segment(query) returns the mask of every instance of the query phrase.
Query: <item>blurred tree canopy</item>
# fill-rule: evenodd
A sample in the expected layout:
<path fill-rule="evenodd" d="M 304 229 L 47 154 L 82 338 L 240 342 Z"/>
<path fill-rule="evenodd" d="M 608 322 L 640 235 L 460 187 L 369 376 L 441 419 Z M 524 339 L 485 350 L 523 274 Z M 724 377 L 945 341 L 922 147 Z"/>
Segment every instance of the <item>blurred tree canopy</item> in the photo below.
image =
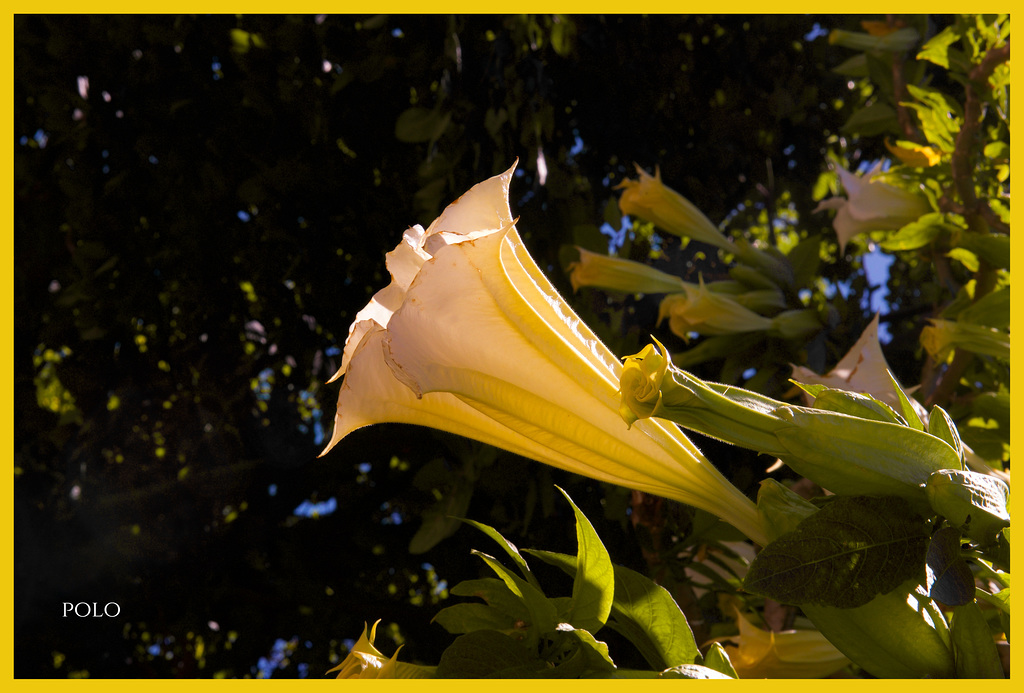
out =
<path fill-rule="evenodd" d="M 15 17 L 15 675 L 21 677 L 319 677 L 375 618 L 406 661 L 436 661 L 448 638 L 430 619 L 452 584 L 481 570 L 469 553 L 481 539 L 465 530 L 446 538 L 445 512 L 480 519 L 525 544 L 565 551 L 574 541 L 571 513 L 553 499 L 553 482 L 565 487 L 596 524 L 614 559 L 644 570 L 645 537 L 629 516 L 630 494 L 425 429 L 381 425 L 359 432 L 324 459 L 316 459 L 333 420 L 337 385 L 322 385 L 335 372 L 351 318 L 387 280 L 383 257 L 412 223 L 427 223 L 462 191 L 520 159 L 511 202 L 530 250 L 567 297 L 572 294 L 558 253 L 566 243 L 606 251 L 608 230 L 622 229 L 614 187 L 638 165 L 660 174 L 716 222 L 769 230 L 780 213 L 799 220 L 801 230 L 833 238 L 828 215 L 811 213 L 830 151 L 864 162 L 880 156 L 877 142 L 861 148 L 840 129 L 862 97 L 833 67 L 848 57 L 824 38 L 831 28 L 856 28 L 858 16 L 37 16 Z M 859 261 L 839 257 L 824 270 L 849 289 L 835 299 L 836 329 L 798 359 L 821 370 L 835 362 L 871 319 L 871 285 Z M 647 340 L 657 304 L 627 297 L 624 322 L 613 320 L 606 296 L 584 291 L 570 300 L 618 354 Z M 888 358 L 898 372 L 920 372 L 914 305 L 889 320 Z M 660 264 L 693 277 L 717 269 L 697 245 L 662 238 Z M 742 488 L 751 486 L 754 458 L 701 440 L 709 457 Z M 63 602 L 118 603 L 118 618 L 63 618 Z M 634 232 L 631 254 L 647 258 L 652 240 Z M 889 287 L 889 300 L 897 307 L 913 287 Z"/>

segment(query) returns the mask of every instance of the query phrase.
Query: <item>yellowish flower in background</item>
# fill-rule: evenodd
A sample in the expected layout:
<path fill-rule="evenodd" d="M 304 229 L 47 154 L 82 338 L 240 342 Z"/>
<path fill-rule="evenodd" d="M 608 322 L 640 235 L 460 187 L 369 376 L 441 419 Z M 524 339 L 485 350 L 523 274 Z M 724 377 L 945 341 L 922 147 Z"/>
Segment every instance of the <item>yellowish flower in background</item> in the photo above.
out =
<path fill-rule="evenodd" d="M 683 196 L 662 183 L 659 168 L 653 177 L 637 165 L 639 180 L 625 180 L 617 187 L 624 190 L 619 200 L 619 207 L 623 214 L 632 215 L 653 223 L 664 231 L 680 237 L 684 237 L 710 244 L 733 253 L 737 252 L 737 248 L 699 209 Z"/>
<path fill-rule="evenodd" d="M 687 285 L 682 292 L 668 295 L 662 301 L 659 307 L 658 325 L 668 318 L 670 331 L 688 341 L 691 333 L 714 335 L 738 333 L 770 329 L 773 325 L 771 320 L 752 311 L 728 296 L 711 292 L 701 279 L 699 286 Z"/>
<path fill-rule="evenodd" d="M 941 160 L 941 153 L 931 147 L 908 141 L 899 140 L 894 145 L 886 138 L 885 143 L 888 150 L 904 164 L 911 166 L 924 168 L 938 164 Z"/>
<path fill-rule="evenodd" d="M 738 610 L 736 614 L 739 635 L 720 639 L 740 679 L 772 678 L 822 678 L 839 671 L 849 664 L 849 660 L 840 652 L 818 630 L 790 630 L 779 632 L 766 631 L 754 625 Z"/>
<path fill-rule="evenodd" d="M 822 201 L 814 211 L 829 209 L 837 210 L 833 222 L 840 247 L 840 253 L 844 252 L 846 243 L 861 233 L 874 231 L 897 230 L 932 210 L 924 198 L 880 181 L 872 180 L 881 173 L 880 163 L 862 176 L 858 176 L 841 167 L 836 168 L 847 197 L 833 197 Z"/>
<path fill-rule="evenodd" d="M 961 348 L 979 354 L 987 355 L 1009 361 L 1010 356 L 1010 339 L 1009 334 L 998 329 L 964 322 L 939 319 L 932 319 L 929 326 L 922 329 L 920 341 L 929 354 L 941 362 L 945 361 L 955 349 Z"/>
<path fill-rule="evenodd" d="M 899 410 L 900 400 L 889 374 L 891 370 L 882 351 L 878 336 L 879 316 L 877 313 L 853 346 L 840 360 L 834 368 L 825 375 L 820 375 L 806 367 L 792 364 L 792 379 L 800 383 L 813 384 L 821 384 L 831 388 L 840 389 L 870 395 Z M 813 401 L 813 397 L 804 391 L 803 398 L 808 407 Z"/>
<path fill-rule="evenodd" d="M 575 473 L 694 505 L 723 518 L 756 542 L 766 541 L 754 504 L 722 476 L 674 424 L 650 420 L 626 428 L 618 413 L 621 363 L 578 318 L 536 266 L 519 237 L 507 203 L 512 169 L 475 186 L 449 207 L 425 230 L 414 226 L 387 258 L 392 280 L 358 315 L 347 340 L 340 374 L 345 373 L 332 437 L 325 453 L 353 429 L 376 423 L 395 422 L 425 425 L 470 437 Z"/>
<path fill-rule="evenodd" d="M 918 42 L 920 37 L 917 31 L 911 27 L 904 27 L 883 33 L 874 26 L 868 25 L 865 33 L 842 30 L 832 30 L 829 35 L 829 43 L 861 51 L 870 51 L 899 52 L 906 51 L 914 47 Z"/>
<path fill-rule="evenodd" d="M 660 271 L 646 264 L 622 258 L 592 252 L 578 246 L 579 260 L 570 264 L 568 269 L 574 292 L 581 287 L 588 286 L 609 290 L 630 293 L 668 293 L 681 290 L 687 285 L 680 277 Z"/>
<path fill-rule="evenodd" d="M 338 672 L 337 679 L 362 678 L 392 678 L 396 679 L 429 678 L 433 677 L 436 668 L 398 662 L 397 658 L 401 645 L 393 657 L 387 658 L 373 646 L 378 621 L 371 627 L 364 627 L 364 632 L 341 664 L 326 673 Z"/>

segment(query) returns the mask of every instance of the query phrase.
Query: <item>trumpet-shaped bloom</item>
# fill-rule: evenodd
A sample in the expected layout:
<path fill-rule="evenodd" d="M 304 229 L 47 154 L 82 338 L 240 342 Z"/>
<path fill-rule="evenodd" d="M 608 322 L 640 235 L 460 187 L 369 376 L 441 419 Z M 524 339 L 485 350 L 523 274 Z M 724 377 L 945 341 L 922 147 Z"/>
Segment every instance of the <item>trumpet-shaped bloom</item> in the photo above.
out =
<path fill-rule="evenodd" d="M 723 637 L 723 645 L 740 679 L 755 678 L 822 678 L 839 671 L 849 664 L 849 660 L 830 643 L 821 632 L 814 630 L 790 630 L 779 632 L 766 631 L 754 625 L 741 613 L 737 611 L 738 636 Z"/>
<path fill-rule="evenodd" d="M 844 252 L 845 246 L 852 238 L 863 232 L 897 230 L 932 210 L 924 198 L 883 182 L 873 180 L 881 171 L 880 162 L 863 176 L 858 176 L 841 167 L 837 167 L 837 172 L 847 194 L 847 198 L 833 197 L 822 201 L 815 210 L 835 209 L 836 213 L 833 224 L 840 245 L 840 253 Z"/>
<path fill-rule="evenodd" d="M 678 291 L 687 285 L 680 277 L 660 271 L 646 264 L 622 258 L 595 253 L 578 246 L 579 260 L 569 265 L 570 280 L 575 291 L 584 286 L 590 286 L 608 290 L 630 293 L 666 293 Z"/>
<path fill-rule="evenodd" d="M 534 263 L 518 235 L 507 204 L 511 170 L 477 185 L 450 206 L 425 231 L 414 226 L 387 259 L 393 281 L 360 312 L 350 332 L 339 374 L 344 373 L 334 431 L 326 452 L 351 431 L 373 423 L 394 422 L 425 425 L 470 437 L 572 472 L 687 503 L 712 512 L 757 541 L 765 540 L 754 504 L 720 474 L 674 424 L 649 420 L 627 428 L 618 414 L 618 387 L 622 364 L 577 317 Z"/>
<path fill-rule="evenodd" d="M 920 37 L 917 31 L 910 27 L 899 28 L 889 31 L 881 31 L 875 26 L 867 24 L 865 33 L 842 30 L 833 30 L 829 35 L 829 43 L 857 50 L 864 51 L 902 52 L 908 50 L 917 44 Z"/>
<path fill-rule="evenodd" d="M 898 409 L 900 405 L 900 400 L 889 373 L 891 370 L 882 351 L 878 337 L 879 317 L 877 313 L 857 341 L 832 370 L 825 375 L 820 375 L 803 366 L 793 365 L 792 379 L 798 382 L 812 384 L 821 384 L 831 388 L 846 390 L 870 395 Z M 805 402 L 810 405 L 814 399 L 808 393 L 804 393 Z"/>
<path fill-rule="evenodd" d="M 379 619 L 371 628 L 366 626 L 362 635 L 341 664 L 326 673 L 338 672 L 337 678 L 397 678 L 432 678 L 436 667 L 427 667 L 399 662 L 397 659 L 400 646 L 393 657 L 389 659 L 376 649 L 373 644 Z"/>
<path fill-rule="evenodd" d="M 694 239 L 735 253 L 737 248 L 699 209 L 683 196 L 662 183 L 659 168 L 653 177 L 637 165 L 639 180 L 624 180 L 618 187 L 624 190 L 619 201 L 620 210 L 625 214 L 633 215 L 653 223 L 665 231 L 674 235 Z"/>
<path fill-rule="evenodd" d="M 693 332 L 706 335 L 736 334 L 757 331 L 766 331 L 786 339 L 804 337 L 821 329 L 821 324 L 815 311 L 807 309 L 785 311 L 770 318 L 760 315 L 744 305 L 746 303 L 771 309 L 777 293 L 773 291 L 753 291 L 734 296 L 724 292 L 712 291 L 714 284 L 705 284 L 702 279 L 699 285 L 686 284 L 681 292 L 666 296 L 659 305 L 658 325 L 667 318 L 672 332 L 686 341 Z"/>
<path fill-rule="evenodd" d="M 1009 361 L 1010 353 L 1010 341 L 1008 333 L 989 327 L 964 322 L 939 319 L 932 319 L 930 325 L 923 328 L 920 337 L 920 342 L 930 354 L 939 361 L 945 361 L 954 349 L 962 349 Z"/>
<path fill-rule="evenodd" d="M 701 279 L 699 286 L 687 285 L 682 292 L 668 295 L 662 301 L 659 307 L 658 325 L 667 318 L 670 330 L 685 340 L 694 332 L 706 335 L 729 334 L 771 329 L 772 320 L 752 311 L 726 295 L 711 293 Z"/>

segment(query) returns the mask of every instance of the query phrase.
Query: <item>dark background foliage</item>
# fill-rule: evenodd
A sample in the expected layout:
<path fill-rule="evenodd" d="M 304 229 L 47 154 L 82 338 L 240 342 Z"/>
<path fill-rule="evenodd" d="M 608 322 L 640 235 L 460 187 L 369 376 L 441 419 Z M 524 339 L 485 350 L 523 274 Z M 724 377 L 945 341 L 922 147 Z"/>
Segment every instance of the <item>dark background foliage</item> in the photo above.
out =
<path fill-rule="evenodd" d="M 815 28 L 857 27 L 855 18 L 801 16 L 511 17 L 18 16 L 15 20 L 15 674 L 20 677 L 321 676 L 368 620 L 383 619 L 377 642 L 388 653 L 404 641 L 403 659 L 435 663 L 451 637 L 430 622 L 451 585 L 482 572 L 470 548 L 491 549 L 486 538 L 467 527 L 418 556 L 407 549 L 435 495 L 469 501 L 464 514 L 495 526 L 520 546 L 572 551 L 572 513 L 552 489 L 562 484 L 595 523 L 616 561 L 643 570 L 642 539 L 630 523 L 628 493 L 423 429 L 384 425 L 357 432 L 322 460 L 316 458 L 333 417 L 337 385 L 326 386 L 353 315 L 387 279 L 382 258 L 410 223 L 426 223 L 461 191 L 520 160 L 511 203 L 528 246 L 555 282 L 618 353 L 647 341 L 657 304 L 627 299 L 625 321 L 615 321 L 607 298 L 590 290 L 572 298 L 558 254 L 567 242 L 599 248 L 614 186 L 640 164 L 689 197 L 716 223 L 732 212 L 740 230 L 787 193 L 804 229 L 832 238 L 826 215 L 812 215 L 811 191 L 850 111 L 845 80 L 827 70 L 845 58 Z M 843 320 L 818 361 L 833 363 L 870 318 L 860 300 L 867 288 L 860 265 L 840 260 L 827 271 L 853 282 L 853 296 L 836 304 Z M 711 459 L 748 491 L 764 464 L 732 449 L 701 442 Z M 693 276 L 715 269 L 667 238 L 665 266 Z M 118 619 L 62 618 L 63 602 L 118 603 Z"/>

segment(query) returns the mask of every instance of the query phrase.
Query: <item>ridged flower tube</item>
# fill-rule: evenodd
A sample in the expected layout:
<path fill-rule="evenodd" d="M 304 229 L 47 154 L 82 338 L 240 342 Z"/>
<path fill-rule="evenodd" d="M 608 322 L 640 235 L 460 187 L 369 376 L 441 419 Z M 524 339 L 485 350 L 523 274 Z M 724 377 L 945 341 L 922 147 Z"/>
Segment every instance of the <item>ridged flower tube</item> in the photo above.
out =
<path fill-rule="evenodd" d="M 577 317 L 538 268 L 519 237 L 507 204 L 512 169 L 477 185 L 450 206 L 425 231 L 413 227 L 387 259 L 393 280 L 357 317 L 345 349 L 341 372 L 345 372 L 330 448 L 351 431 L 371 423 L 396 422 L 425 425 L 473 438 L 575 473 L 694 505 L 721 517 L 755 541 L 765 541 L 754 504 L 720 474 L 674 424 L 651 420 L 627 428 L 618 414 L 621 363 Z"/>

